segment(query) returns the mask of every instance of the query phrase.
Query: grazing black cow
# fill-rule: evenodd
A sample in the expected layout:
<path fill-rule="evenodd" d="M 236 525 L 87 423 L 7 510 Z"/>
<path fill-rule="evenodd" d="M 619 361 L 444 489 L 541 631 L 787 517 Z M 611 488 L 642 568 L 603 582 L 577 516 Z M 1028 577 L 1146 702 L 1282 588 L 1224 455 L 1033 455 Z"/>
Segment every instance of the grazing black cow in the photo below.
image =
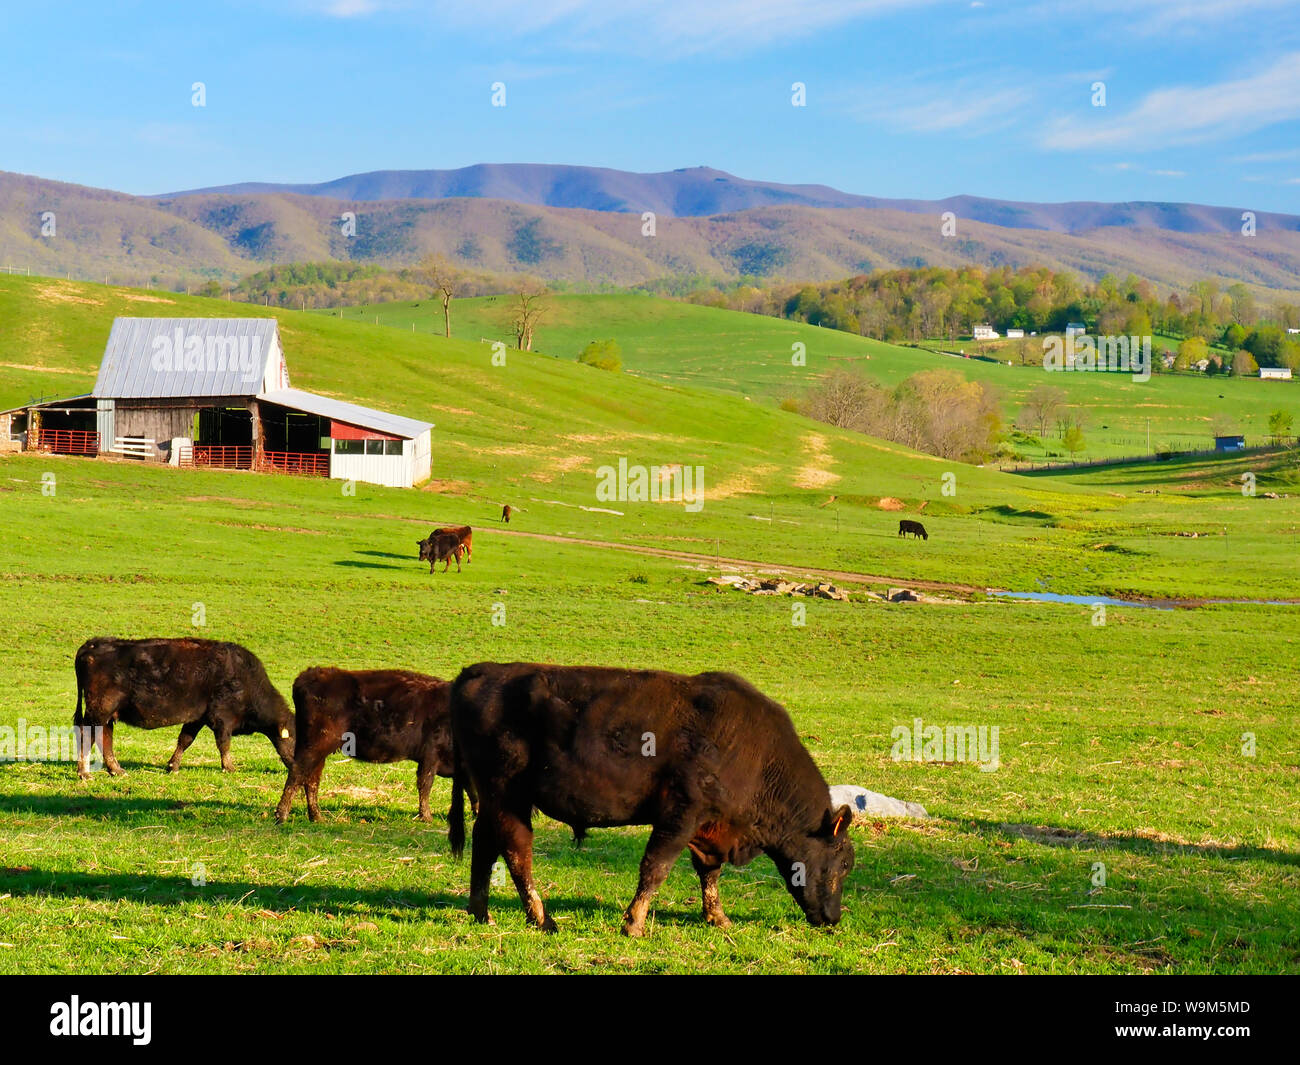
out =
<path fill-rule="evenodd" d="M 420 821 L 431 821 L 429 796 L 434 776 L 452 777 L 453 769 L 449 712 L 450 684 L 444 680 L 412 672 L 393 670 L 349 671 L 318 666 L 301 672 L 292 686 L 297 721 L 295 754 L 276 814 L 277 823 L 285 822 L 298 788 L 305 788 L 310 821 L 319 821 L 318 788 L 326 757 L 339 750 L 360 761 L 386 763 L 404 760 L 416 761 Z"/>
<path fill-rule="evenodd" d="M 928 540 L 928 534 L 922 524 L 916 521 L 904 519 L 899 521 L 899 536 L 905 536 L 910 533 L 914 536 Z"/>
<path fill-rule="evenodd" d="M 469 526 L 447 527 L 435 529 L 424 539 L 417 542 L 420 561 L 429 561 L 431 575 L 437 561 L 444 561 L 444 573 L 449 569 L 450 561 L 455 559 L 460 573 L 462 555 L 467 563 L 471 561 L 472 547 L 472 531 Z"/>
<path fill-rule="evenodd" d="M 205 725 L 213 730 L 224 771 L 235 769 L 229 753 L 231 736 L 258 733 L 268 736 L 286 766 L 291 765 L 294 747 L 294 719 L 284 699 L 272 685 L 259 658 L 238 644 L 198 639 L 125 639 L 103 636 L 86 641 L 76 653 L 77 704 L 74 717 L 79 777 L 89 779 L 89 753 L 98 738 L 107 772 L 115 776 L 124 773 L 113 752 L 113 724 L 118 722 L 149 729 L 182 723 L 177 745 L 167 765 L 169 773 L 178 770 L 184 752 Z"/>
<path fill-rule="evenodd" d="M 654 826 L 642 861 L 637 892 L 624 914 L 623 933 L 641 936 L 651 899 L 683 849 L 688 849 L 701 883 L 704 921 L 723 928 L 729 924 L 719 902 L 718 877 L 724 862 L 743 866 L 761 851 L 771 857 L 811 925 L 833 925 L 840 921 L 842 886 L 853 865 L 850 806 L 831 809 L 827 784 L 800 740 L 785 710 L 740 678 L 723 672 L 686 676 L 663 672 L 514 663 L 482 663 L 465 668 L 453 684 L 451 709 L 457 780 L 474 784 L 481 806 L 473 828 L 469 913 L 487 923 L 490 876 L 496 857 L 503 854 L 530 923 L 550 932 L 556 929 L 532 880 L 532 809 L 578 828 L 648 824 Z M 448 839 L 458 856 L 464 847 L 463 807 L 453 802 Z"/>

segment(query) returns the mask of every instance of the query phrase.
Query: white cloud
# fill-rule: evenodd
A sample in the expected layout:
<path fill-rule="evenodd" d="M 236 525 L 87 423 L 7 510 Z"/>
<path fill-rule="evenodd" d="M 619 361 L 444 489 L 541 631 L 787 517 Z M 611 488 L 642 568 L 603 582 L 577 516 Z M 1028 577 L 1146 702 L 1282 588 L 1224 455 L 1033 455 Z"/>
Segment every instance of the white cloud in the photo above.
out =
<path fill-rule="evenodd" d="M 980 79 L 961 78 L 945 85 L 933 83 L 885 87 L 871 86 L 866 90 L 831 90 L 826 95 L 828 103 L 858 121 L 886 125 L 898 130 L 921 133 L 960 133 L 973 136 L 1006 126 L 1023 118 L 1023 109 L 1033 96 L 1027 88 L 1007 86 L 992 86 Z"/>
<path fill-rule="evenodd" d="M 297 0 L 309 10 L 335 17 L 359 17 L 392 10 L 417 11 L 442 25 L 479 29 L 491 27 L 493 33 L 518 37 L 548 30 L 564 31 L 568 46 L 581 49 L 597 37 L 606 42 L 616 38 L 631 50 L 647 50 L 647 46 L 672 47 L 679 55 L 714 50 L 721 46 L 752 47 L 790 40 L 851 22 L 940 2 L 936 0 L 708 0 L 618 0 L 480 0 L 472 4 L 435 0 Z"/>
<path fill-rule="evenodd" d="M 1112 119 L 1109 111 L 1097 110 L 1086 123 L 1074 117 L 1056 119 L 1045 131 L 1040 142 L 1048 149 L 1065 150 L 1120 149 L 1126 148 L 1151 149 L 1230 138 L 1285 121 L 1300 118 L 1300 51 L 1282 56 L 1257 74 L 1204 86 L 1180 86 L 1152 91 L 1135 108 Z"/>

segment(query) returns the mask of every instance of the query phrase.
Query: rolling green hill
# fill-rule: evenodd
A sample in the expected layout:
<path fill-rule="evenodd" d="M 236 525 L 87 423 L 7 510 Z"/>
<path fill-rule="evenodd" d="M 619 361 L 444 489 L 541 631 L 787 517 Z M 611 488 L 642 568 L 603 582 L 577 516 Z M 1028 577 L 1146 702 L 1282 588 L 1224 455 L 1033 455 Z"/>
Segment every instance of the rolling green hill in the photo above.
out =
<path fill-rule="evenodd" d="M 0 454 L 0 674 L 13 678 L 0 726 L 51 729 L 69 724 L 75 699 L 71 655 L 89 635 L 199 635 L 248 645 L 283 692 L 304 667 L 410 668 L 449 678 L 470 661 L 519 659 L 742 674 L 783 703 L 826 778 L 924 803 L 931 820 L 861 820 L 842 924 L 833 933 L 806 927 L 766 858 L 720 878 L 731 929 L 707 929 L 699 919 L 698 881 L 680 860 L 656 900 L 646 941 L 623 940 L 617 919 L 635 884 L 644 828 L 599 829 L 577 850 L 564 826 L 536 817 L 536 877 L 561 933 L 531 933 L 504 878 L 493 880 L 494 927 L 474 926 L 465 912 L 469 863 L 450 860 L 443 820 L 415 823 L 414 767 L 330 759 L 321 785 L 322 824 L 270 820 L 285 772 L 262 737 L 235 738 L 236 775 L 221 774 L 210 736 L 201 735 L 176 775 L 162 770 L 176 733 L 118 727 L 114 746 L 129 775 L 80 783 L 67 761 L 0 758 L 0 972 L 228 972 L 1296 972 L 1298 964 L 1295 661 L 1300 642 L 1294 606 L 1214 605 L 1186 609 L 1013 603 L 983 589 L 1235 598 L 1299 597 L 1300 475 L 1291 452 L 1030 478 L 949 463 L 830 428 L 725 390 L 592 369 L 553 356 L 513 352 L 497 367 L 489 344 L 317 315 L 277 311 L 293 384 L 434 421 L 434 481 L 418 491 L 228 471 L 182 470 L 118 460 Z M 257 315 L 257 308 L 91 285 L 0 277 L 0 405 L 89 386 L 114 314 Z M 703 465 L 704 507 L 597 500 L 595 469 L 618 460 Z M 1000 729 L 998 765 L 894 757 L 894 729 L 925 723 Z M 847 602 L 743 594 L 708 583 L 713 575 L 783 572 L 828 578 L 851 591 Z M 413 543 L 437 522 L 475 525 L 473 563 L 430 576 Z M 885 603 L 876 594 L 903 580 L 943 592 L 939 602 Z M 899 540 L 896 519 L 922 517 L 929 540 Z M 508 528 L 496 523 L 502 501 L 522 507 Z M 1258 475 L 1258 496 L 1242 496 L 1243 474 Z M 432 803 L 445 810 L 449 785 L 437 782 Z"/>
<path fill-rule="evenodd" d="M 1191 450 L 1212 447 L 1217 419 L 1224 418 L 1227 431 L 1244 433 L 1250 446 L 1268 442 L 1268 416 L 1278 408 L 1290 409 L 1300 425 L 1300 381 L 1276 382 L 1247 378 L 1155 375 L 1147 382 L 1134 382 L 1129 374 L 1047 373 L 1040 367 L 945 355 L 912 347 L 903 347 L 805 324 L 635 294 L 595 295 L 560 294 L 550 298 L 551 307 L 539 327 L 534 347 L 541 352 L 572 360 L 589 340 L 614 337 L 621 344 L 625 369 L 664 382 L 715 389 L 769 403 L 801 394 L 819 376 L 838 368 L 857 370 L 892 387 L 912 373 L 935 368 L 954 370 L 998 389 L 1004 397 L 1004 418 L 1014 421 L 1027 395 L 1043 383 L 1066 390 L 1070 403 L 1087 411 L 1085 458 L 1146 454 L 1148 434 L 1153 450 Z M 362 322 L 442 334 L 442 306 L 433 299 L 317 312 Z M 453 336 L 504 340 L 513 345 L 509 298 L 501 295 L 453 302 Z M 1045 446 L 1018 445 L 1027 457 L 1041 460 L 1054 441 Z M 793 344 L 804 344 L 807 367 L 791 365 Z M 971 354 L 984 349 L 969 343 L 948 346 Z"/>
<path fill-rule="evenodd" d="M 504 502 L 526 508 L 528 530 L 551 535 L 670 548 L 694 553 L 976 586 L 1032 590 L 1048 580 L 1061 592 L 1233 596 L 1263 580 L 1277 583 L 1277 594 L 1300 594 L 1300 580 L 1288 542 L 1297 520 L 1296 500 L 1264 500 L 1261 493 L 1294 485 L 1290 455 L 1206 467 L 1213 500 L 1188 508 L 1175 480 L 1168 496 L 1090 491 L 1060 478 L 1032 479 L 945 461 L 814 422 L 766 403 L 712 390 L 598 370 L 544 354 L 509 351 L 505 366 L 493 366 L 490 345 L 309 313 L 279 311 L 292 384 L 435 423 L 433 481 L 422 493 L 391 493 L 383 505 L 397 515 L 446 517 L 453 510 L 474 524 L 497 517 Z M 195 297 L 170 297 L 93 285 L 0 277 L 0 318 L 10 324 L 0 351 L 0 408 L 24 402 L 33 394 L 74 393 L 89 388 L 114 315 L 258 315 L 258 308 Z M 622 459 L 645 466 L 702 466 L 706 503 L 699 512 L 684 512 L 680 504 L 603 502 L 596 495 L 597 471 Z M 699 321 L 745 324 L 814 340 L 818 330 L 723 312 L 704 312 L 677 328 L 704 352 L 729 346 L 726 334 L 708 339 Z M 896 536 L 898 517 L 922 512 L 933 535 L 925 550 Z M 1223 558 L 1201 567 L 1205 542 L 1177 538 L 1191 526 L 1220 529 Z M 1235 478 L 1255 469 L 1261 497 L 1245 499 Z M 943 494 L 943 474 L 953 473 L 954 495 Z M 837 343 L 871 345 L 837 333 Z"/>

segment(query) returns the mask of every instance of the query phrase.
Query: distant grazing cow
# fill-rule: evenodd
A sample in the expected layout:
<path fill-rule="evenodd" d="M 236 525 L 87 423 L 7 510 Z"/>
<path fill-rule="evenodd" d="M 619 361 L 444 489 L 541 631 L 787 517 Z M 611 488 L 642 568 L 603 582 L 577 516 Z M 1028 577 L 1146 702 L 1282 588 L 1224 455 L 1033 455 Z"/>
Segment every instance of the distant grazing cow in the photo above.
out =
<path fill-rule="evenodd" d="M 501 517 L 501 521 L 508 524 L 510 521 L 514 509 L 508 504 L 503 506 Z"/>
<path fill-rule="evenodd" d="M 899 536 L 905 536 L 910 533 L 914 536 L 928 540 L 928 535 L 924 527 L 920 522 L 905 519 L 899 521 Z"/>
<path fill-rule="evenodd" d="M 420 561 L 429 561 L 431 575 L 437 561 L 444 561 L 444 573 L 449 569 L 450 561 L 455 559 L 460 573 L 460 564 L 462 555 L 467 563 L 471 561 L 472 547 L 472 531 L 469 526 L 461 527 L 446 527 L 435 529 L 424 539 L 417 542 Z"/>
<path fill-rule="evenodd" d="M 77 705 L 74 717 L 78 749 L 78 774 L 88 779 L 90 750 L 98 739 L 107 771 L 114 776 L 124 773 L 113 752 L 113 725 L 117 722 L 149 729 L 182 723 L 177 745 L 167 765 L 169 773 L 178 770 L 184 752 L 205 725 L 213 730 L 224 771 L 234 770 L 229 751 L 231 736 L 258 733 L 268 736 L 286 766 L 291 765 L 294 748 L 294 719 L 284 699 L 272 685 L 258 657 L 238 644 L 198 639 L 125 639 L 103 636 L 86 641 L 76 653 Z M 101 734 L 83 733 L 83 728 L 102 728 Z"/>
<path fill-rule="evenodd" d="M 624 934 L 641 936 L 651 900 L 683 849 L 688 849 L 701 883 L 704 921 L 723 928 L 729 924 L 719 902 L 718 877 L 724 862 L 742 866 L 762 851 L 771 858 L 811 925 L 835 925 L 840 919 L 843 884 L 853 866 L 850 806 L 831 809 L 827 784 L 798 737 L 786 710 L 738 677 L 723 672 L 686 676 L 666 672 L 548 665 L 482 663 L 465 668 L 452 685 L 451 710 L 457 781 L 474 784 L 481 803 L 473 831 L 469 913 L 487 923 L 490 876 L 497 857 L 503 854 L 530 923 L 550 932 L 556 929 L 532 880 L 532 809 L 577 828 L 652 824 L 637 891 L 623 918 Z M 463 805 L 454 799 L 448 835 L 454 854 L 464 847 Z"/>
<path fill-rule="evenodd" d="M 434 776 L 452 777 L 453 769 L 449 712 L 450 683 L 441 679 L 412 672 L 392 670 L 350 671 L 334 668 L 311 668 L 298 675 L 292 688 L 296 715 L 296 744 L 294 757 L 275 817 L 282 824 L 288 816 L 298 788 L 305 788 L 310 821 L 319 820 L 318 787 L 327 756 L 340 750 L 359 761 L 386 763 L 405 760 L 416 761 L 420 821 L 430 821 L 429 796 Z"/>

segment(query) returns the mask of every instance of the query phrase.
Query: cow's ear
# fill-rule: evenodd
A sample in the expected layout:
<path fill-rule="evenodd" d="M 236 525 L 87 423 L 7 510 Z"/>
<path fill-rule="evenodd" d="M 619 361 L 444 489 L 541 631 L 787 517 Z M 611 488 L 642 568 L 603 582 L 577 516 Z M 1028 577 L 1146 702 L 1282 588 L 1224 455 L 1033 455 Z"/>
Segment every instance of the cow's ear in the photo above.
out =
<path fill-rule="evenodd" d="M 823 818 L 822 834 L 833 839 L 846 831 L 853 821 L 853 810 L 847 803 L 834 810 L 828 809 Z"/>

